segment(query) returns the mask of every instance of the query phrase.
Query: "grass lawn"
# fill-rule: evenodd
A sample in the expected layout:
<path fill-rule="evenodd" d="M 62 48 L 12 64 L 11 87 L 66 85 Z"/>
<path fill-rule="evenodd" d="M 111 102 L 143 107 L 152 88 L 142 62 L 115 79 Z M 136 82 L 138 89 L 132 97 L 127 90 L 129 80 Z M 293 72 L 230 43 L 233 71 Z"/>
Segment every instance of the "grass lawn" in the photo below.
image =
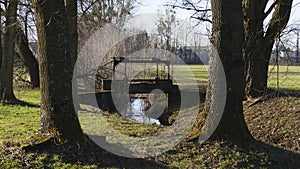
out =
<path fill-rule="evenodd" d="M 16 88 L 15 93 L 17 98 L 36 106 L 0 105 L 0 168 L 300 168 L 300 162 L 300 97 L 294 95 L 271 98 L 249 107 L 245 103 L 245 118 L 250 131 L 256 140 L 261 141 L 261 143 L 253 143 L 246 149 L 239 148 L 224 142 L 213 142 L 202 145 L 198 145 L 190 142 L 183 141 L 172 149 L 158 156 L 144 159 L 132 159 L 116 156 L 101 149 L 95 146 L 87 147 L 70 147 L 50 146 L 38 151 L 23 151 L 18 148 L 31 137 L 38 132 L 39 124 L 39 109 L 40 101 L 39 90 L 32 90 L 24 88 Z M 105 118 L 111 127 L 123 134 L 132 137 L 147 137 L 154 136 L 169 128 L 160 126 L 133 122 L 117 115 L 112 115 L 106 114 Z M 277 67 L 270 66 L 269 79 L 269 87 L 277 88 L 277 81 L 280 88 L 297 90 L 300 94 L 300 67 L 292 66 L 280 66 L 277 74 Z M 176 65 L 174 73 L 181 78 L 192 78 L 199 81 L 207 81 L 207 72 L 205 66 L 197 65 L 188 65 L 189 71 L 186 67 Z M 105 128 L 99 126 L 102 133 L 110 132 Z M 113 142 L 118 140 L 110 140 Z M 85 129 L 84 123 L 82 126 Z"/>
<path fill-rule="evenodd" d="M 269 73 L 268 86 L 274 88 L 280 87 L 278 88 L 293 89 L 300 90 L 300 66 L 279 66 L 279 71 L 277 71 L 277 67 L 275 66 L 269 66 Z"/>
<path fill-rule="evenodd" d="M 132 159 L 115 156 L 99 148 L 69 147 L 50 146 L 38 151 L 24 151 L 19 149 L 20 145 L 38 131 L 39 123 L 39 108 L 33 107 L 0 105 L 0 147 L 0 168 L 299 168 L 300 164 L 300 149 L 299 145 L 300 137 L 300 128 L 299 124 L 300 116 L 300 101 L 299 97 L 276 97 L 250 107 L 245 107 L 245 117 L 251 133 L 257 140 L 265 142 L 252 144 L 249 149 L 242 149 L 229 144 L 225 142 L 213 142 L 202 145 L 198 145 L 190 142 L 183 141 L 172 149 L 158 156 L 144 159 Z M 108 115 L 104 118 L 116 129 L 126 135 L 133 137 L 147 137 L 153 135 L 167 128 L 134 122 L 115 115 Z M 39 94 L 39 90 L 19 89 L 14 90 L 17 97 L 22 100 L 35 104 L 40 104 Z M 194 70 L 199 69 L 195 67 Z"/>
<path fill-rule="evenodd" d="M 5 106 L 0 104 L 0 132 L 1 130 L 0 138 L 0 142 L 7 141 L 21 141 L 28 138 L 38 131 L 39 125 L 39 107 L 32 107 L 16 105 L 7 105 Z M 33 90 L 23 89 L 17 88 L 15 92 L 16 97 L 21 100 L 39 106 L 40 102 L 39 90 Z"/>
<path fill-rule="evenodd" d="M 300 66 L 279 66 L 279 70 L 277 72 L 277 68 L 278 67 L 270 65 L 272 66 L 269 66 L 269 72 L 268 87 L 273 88 L 289 89 L 293 89 L 300 90 Z M 208 74 L 207 71 L 207 66 L 201 65 L 187 65 L 189 66 L 176 65 L 175 67 L 174 65 L 175 71 L 173 72 L 179 76 L 186 78 L 192 78 L 196 80 L 203 81 L 207 81 Z"/>
<path fill-rule="evenodd" d="M 189 65 L 185 66 L 181 65 L 174 65 L 174 74 L 178 75 L 180 77 L 187 78 L 191 78 L 195 80 L 203 81 L 207 81 L 208 76 L 208 72 L 207 71 L 208 67 L 204 65 Z"/>

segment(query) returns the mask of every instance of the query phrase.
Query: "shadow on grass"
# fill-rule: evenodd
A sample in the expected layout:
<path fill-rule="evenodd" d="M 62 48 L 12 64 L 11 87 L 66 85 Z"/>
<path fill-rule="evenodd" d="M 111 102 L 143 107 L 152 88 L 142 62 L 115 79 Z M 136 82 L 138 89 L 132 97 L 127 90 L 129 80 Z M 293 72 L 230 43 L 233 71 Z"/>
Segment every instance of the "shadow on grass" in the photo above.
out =
<path fill-rule="evenodd" d="M 245 153 L 256 152 L 258 155 L 258 153 L 262 153 L 267 156 L 268 160 L 267 168 L 278 169 L 288 168 L 293 169 L 299 169 L 300 165 L 300 154 L 298 153 L 283 149 L 283 148 L 276 147 L 272 145 L 262 142 L 258 141 L 254 141 L 254 143 L 251 143 L 247 149 L 246 151 L 248 151 Z M 261 166 L 257 166 L 255 167 L 259 167 Z"/>
<path fill-rule="evenodd" d="M 293 97 L 300 98 L 300 92 L 299 90 L 287 89 L 281 89 L 269 88 L 267 92 L 267 98 L 283 97 Z"/>
<path fill-rule="evenodd" d="M 24 106 L 36 108 L 38 108 L 41 106 L 37 104 L 28 103 L 30 102 L 23 101 L 16 99 L 12 100 L 14 101 L 3 101 L 2 99 L 0 103 L 4 105 L 9 105 Z"/>
<path fill-rule="evenodd" d="M 29 149 L 25 149 L 26 153 L 33 153 L 39 156 L 39 154 L 46 154 L 46 156 L 41 162 L 45 164 L 63 163 L 67 165 L 95 166 L 98 168 L 138 168 L 136 169 L 145 168 L 167 168 L 165 165 L 159 164 L 154 161 L 149 159 L 145 159 L 129 158 L 118 156 L 106 151 L 95 144 L 95 143 L 91 142 L 87 145 L 81 146 L 77 144 L 57 145 L 48 142 L 44 144 L 33 147 Z M 55 160 L 55 156 L 59 156 L 60 161 Z"/>
<path fill-rule="evenodd" d="M 236 146 L 225 143 L 207 143 L 201 145 L 189 142 L 186 142 L 177 147 L 176 149 L 170 150 L 162 155 L 154 158 L 140 159 L 127 158 L 114 155 L 104 150 L 92 143 L 82 146 L 77 144 L 55 145 L 53 142 L 39 145 L 20 154 L 19 149 L 12 150 L 11 146 L 16 147 L 16 145 L 7 145 L 6 151 L 2 154 L 4 159 L 13 157 L 14 161 L 18 161 L 18 167 L 37 168 L 68 168 L 73 167 L 78 168 L 82 167 L 103 168 L 165 168 L 174 168 L 178 167 L 171 164 L 174 162 L 182 164 L 177 168 L 199 168 L 199 166 L 206 166 L 206 168 L 219 168 L 222 164 L 226 164 L 225 168 L 264 168 L 281 169 L 286 168 L 295 169 L 299 169 L 300 165 L 300 154 L 272 146 L 261 142 L 255 141 L 247 144 L 244 148 L 237 148 Z M 199 157 L 204 156 L 209 161 L 202 161 L 202 163 L 204 165 L 199 165 Z M 197 155 L 192 152 L 196 149 L 199 150 L 199 154 Z M 241 153 L 246 154 L 242 156 L 237 155 Z M 243 160 L 244 157 L 249 160 Z"/>

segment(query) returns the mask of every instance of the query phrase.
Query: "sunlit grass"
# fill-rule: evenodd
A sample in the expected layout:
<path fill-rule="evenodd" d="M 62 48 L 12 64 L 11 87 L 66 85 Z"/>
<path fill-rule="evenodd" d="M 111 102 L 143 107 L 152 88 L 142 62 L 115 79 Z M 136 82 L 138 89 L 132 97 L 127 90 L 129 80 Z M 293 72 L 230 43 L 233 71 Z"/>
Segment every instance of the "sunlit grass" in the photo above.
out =
<path fill-rule="evenodd" d="M 172 74 L 173 73 L 176 77 L 189 78 L 190 78 L 194 80 L 205 81 L 207 81 L 208 77 L 207 66 L 203 65 L 174 65 Z"/>
<path fill-rule="evenodd" d="M 280 157 L 282 153 L 279 150 L 276 155 L 270 156 L 262 151 L 258 150 L 249 152 L 231 147 L 225 143 L 219 142 L 204 144 L 200 146 L 190 142 L 183 142 L 170 150 L 153 158 L 145 159 L 154 163 L 144 164 L 133 162 L 128 162 L 129 158 L 120 159 L 113 157 L 107 153 L 97 152 L 78 152 L 78 149 L 65 151 L 52 150 L 48 153 L 28 152 L 19 151 L 19 147 L 0 148 L 0 168 L 102 168 L 153 168 L 153 164 L 160 165 L 158 168 L 254 168 L 277 168 L 292 167 L 287 165 L 293 160 L 289 156 L 285 158 Z M 39 127 L 39 108 L 35 108 L 23 106 L 9 106 L 0 104 L 0 143 L 4 141 L 13 142 L 25 140 L 36 133 Z M 154 136 L 164 131 L 165 127 L 154 125 L 138 123 L 121 117 L 116 115 L 104 115 L 104 122 L 108 123 L 110 128 L 130 137 L 136 137 L 140 138 Z M 274 133 L 272 124 L 282 123 L 286 125 L 291 123 L 291 127 L 297 126 L 296 116 L 289 117 L 290 111 L 294 111 L 293 115 L 297 115 L 297 104 L 292 104 L 294 107 L 277 110 L 278 106 L 270 105 L 277 112 L 282 115 L 280 120 L 274 115 L 273 111 L 262 111 L 261 114 L 266 115 L 263 119 L 267 119 L 268 123 L 262 120 L 263 125 L 262 129 L 258 134 L 263 133 L 262 137 L 268 134 L 272 137 Z M 34 104 L 40 104 L 39 90 L 34 90 L 18 88 L 14 90 L 18 99 Z M 97 120 L 97 118 L 83 114 L 85 119 L 81 118 L 82 128 L 86 131 L 88 130 L 87 126 L 83 126 L 85 121 L 90 124 L 95 124 L 93 120 Z M 190 69 L 198 75 L 205 75 L 201 72 L 206 68 L 193 65 Z M 251 131 L 257 132 L 259 127 L 257 121 L 249 119 Z M 108 128 L 93 125 L 94 129 L 98 130 L 105 134 L 109 132 Z M 264 103 L 265 107 L 258 107 L 257 110 L 265 110 L 271 103 Z M 281 133 L 285 133 L 290 128 L 279 128 Z M 292 139 L 297 141 L 298 137 L 294 135 L 286 135 Z M 106 141 L 113 143 L 117 141 L 107 137 Z M 251 115 L 258 112 L 249 109 Z M 264 133 L 266 128 L 270 128 L 272 131 Z M 292 77 L 299 80 L 299 75 Z M 126 164 L 130 167 L 119 167 Z M 288 105 L 280 100 L 284 105 Z M 10 145 L 5 143 L 3 146 Z M 297 72 L 299 68 L 295 68 Z M 295 103 L 298 103 L 296 99 Z M 270 157 L 276 157 L 275 159 Z"/>
<path fill-rule="evenodd" d="M 300 89 L 300 66 L 279 66 L 279 71 L 277 71 L 277 67 L 275 66 L 269 66 L 269 72 L 268 87 L 273 88 L 278 88 L 276 87 L 287 89 Z M 174 68 L 174 72 L 181 77 L 195 79 L 193 80 L 207 81 L 208 77 L 207 66 L 203 65 L 187 65 L 189 66 L 181 65 L 175 65 Z"/>
<path fill-rule="evenodd" d="M 269 73 L 268 86 L 273 88 L 277 88 L 277 87 L 281 88 L 290 89 L 300 89 L 300 66 L 279 66 L 279 68 L 275 67 L 277 66 L 269 66 Z M 279 72 L 278 70 L 279 69 Z"/>
<path fill-rule="evenodd" d="M 16 105 L 6 105 L 0 104 L 0 132 L 1 130 L 0 139 L 0 143 L 4 141 L 18 141 L 22 140 L 27 139 L 35 133 L 36 133 L 39 127 L 39 107 L 32 107 Z M 38 89 L 33 90 L 25 89 L 17 88 L 19 89 L 15 89 L 15 94 L 18 99 L 32 104 L 39 105 L 40 103 L 40 97 L 39 93 L 40 93 Z"/>
<path fill-rule="evenodd" d="M 22 140 L 28 138 L 34 134 L 38 130 L 39 126 L 39 108 L 34 107 L 22 106 L 16 106 L 4 105 L 0 104 L 0 132 L 1 130 L 0 138 L 0 142 L 9 140 L 14 141 Z M 279 66 L 279 71 L 277 74 L 277 67 L 271 66 L 269 68 L 269 87 L 276 88 L 279 83 L 279 88 L 294 89 L 300 89 L 300 66 Z M 190 65 L 186 66 L 180 65 L 174 65 L 174 71 L 180 76 L 186 78 L 191 78 L 202 81 L 207 81 L 207 75 L 206 66 L 202 65 Z M 17 98 L 23 101 L 33 104 L 40 105 L 40 97 L 38 89 L 32 90 L 20 88 L 16 88 L 14 91 Z"/>
<path fill-rule="evenodd" d="M 300 89 L 300 66 L 279 66 L 279 71 L 277 71 L 277 67 L 270 64 L 269 68 L 269 72 L 268 87 L 273 88 L 294 89 Z M 207 73 L 208 65 L 171 65 L 171 72 L 170 70 L 171 75 L 175 81 L 179 79 L 191 79 L 199 81 L 207 81 L 208 77 L 208 71 Z M 155 76 L 156 72 L 156 71 L 155 67 L 149 72 L 153 73 L 150 75 Z M 144 67 L 138 67 L 140 68 L 142 73 L 143 68 Z"/>

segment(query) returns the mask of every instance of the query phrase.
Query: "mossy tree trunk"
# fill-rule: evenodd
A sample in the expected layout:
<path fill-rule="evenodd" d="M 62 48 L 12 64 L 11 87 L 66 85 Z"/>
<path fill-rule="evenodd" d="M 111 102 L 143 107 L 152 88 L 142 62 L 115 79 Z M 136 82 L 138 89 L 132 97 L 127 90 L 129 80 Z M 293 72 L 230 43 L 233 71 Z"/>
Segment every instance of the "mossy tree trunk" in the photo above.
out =
<path fill-rule="evenodd" d="M 68 37 L 68 20 L 64 0 L 33 0 L 39 44 L 39 59 L 41 98 L 41 132 L 46 134 L 48 133 L 53 134 L 53 132 L 59 133 L 61 138 L 68 141 L 74 142 L 79 142 L 83 140 L 84 136 L 74 109 L 72 95 L 72 79 L 73 71 L 70 40 Z"/>
<path fill-rule="evenodd" d="M 274 1 L 272 5 L 266 10 L 268 0 L 243 0 L 244 18 L 245 34 L 245 38 L 244 55 L 246 63 L 245 71 L 246 85 L 245 94 L 249 97 L 256 97 L 263 96 L 266 92 L 267 88 L 268 76 L 268 68 L 273 46 L 276 38 L 278 38 L 280 34 L 285 28 L 289 20 L 292 6 L 292 0 L 280 0 Z M 273 8 L 275 9 L 270 24 L 265 32 L 263 23 L 266 18 L 270 13 Z"/>
<path fill-rule="evenodd" d="M 213 53 L 210 54 L 209 86 L 207 97 L 206 107 L 213 108 L 220 107 L 221 103 L 220 97 L 222 97 L 222 90 L 225 90 L 224 98 L 226 98 L 224 110 L 223 114 L 220 118 L 218 125 L 217 122 L 214 118 L 221 113 L 219 108 L 208 111 L 208 118 L 206 124 L 202 127 L 202 132 L 208 132 L 211 126 L 217 125 L 217 127 L 212 133 L 208 139 L 211 141 L 217 140 L 222 141 L 228 141 L 237 144 L 243 144 L 253 139 L 248 129 L 244 119 L 242 103 L 245 83 L 244 76 L 244 63 L 242 51 L 243 45 L 243 27 L 242 4 L 242 0 L 211 0 L 212 10 L 212 17 L 213 21 L 211 42 L 216 51 L 217 55 Z M 218 55 L 223 66 L 226 79 L 227 87 L 222 88 L 220 83 L 224 83 L 222 76 L 222 67 L 218 62 Z"/>
<path fill-rule="evenodd" d="M 5 29 L 4 40 L 4 44 L 2 60 L 1 71 L 1 78 L 2 82 L 1 82 L 3 89 L 1 96 L 1 98 L 2 102 L 7 103 L 15 103 L 17 100 L 14 94 L 13 89 L 13 72 L 14 54 L 15 56 L 14 48 L 14 44 L 16 32 L 16 24 L 17 12 L 18 0 L 8 0 L 8 5 L 6 9 L 6 17 L 5 15 L 6 20 Z"/>
<path fill-rule="evenodd" d="M 30 82 L 33 88 L 38 88 L 40 83 L 39 78 L 39 72 L 38 63 L 31 50 L 29 47 L 28 40 L 23 30 L 19 27 L 16 38 L 15 47 L 15 51 L 22 61 L 23 63 L 26 67 L 29 73 L 30 78 Z"/>

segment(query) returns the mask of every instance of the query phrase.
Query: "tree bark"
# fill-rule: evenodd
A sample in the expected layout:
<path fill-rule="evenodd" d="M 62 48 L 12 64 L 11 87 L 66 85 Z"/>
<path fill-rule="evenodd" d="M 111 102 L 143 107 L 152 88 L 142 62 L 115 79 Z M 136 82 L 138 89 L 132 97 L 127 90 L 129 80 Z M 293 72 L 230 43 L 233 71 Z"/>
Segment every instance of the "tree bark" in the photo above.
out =
<path fill-rule="evenodd" d="M 209 86 L 207 97 L 206 108 L 210 108 L 208 113 L 208 117 L 206 122 L 202 129 L 202 134 L 204 134 L 210 130 L 212 126 L 217 125 L 216 129 L 213 132 L 208 139 L 211 141 L 217 140 L 222 141 L 228 141 L 237 144 L 243 144 L 253 139 L 248 129 L 244 119 L 242 102 L 244 90 L 244 62 L 242 53 L 243 41 L 243 28 L 242 5 L 242 0 L 211 0 L 213 21 L 212 30 L 212 34 L 211 41 L 213 46 L 216 50 L 217 55 L 213 53 L 210 54 Z M 223 89 L 227 91 L 225 95 L 226 100 L 223 113 L 220 118 L 218 125 L 216 124 L 217 122 L 216 117 L 222 113 L 220 107 L 222 100 L 218 99 L 223 96 L 221 95 Z M 222 85 L 225 79 L 227 86 L 222 89 Z M 222 72 L 226 74 L 222 78 Z M 221 64 L 223 65 L 224 71 L 223 70 Z M 218 62 L 222 62 L 219 65 Z"/>
<path fill-rule="evenodd" d="M 65 3 L 68 20 L 68 36 L 70 40 L 71 46 L 72 65 L 73 67 L 74 68 L 77 59 L 78 45 L 78 40 L 77 23 L 77 0 L 65 0 Z"/>
<path fill-rule="evenodd" d="M 7 7 L 6 16 L 6 20 L 5 29 L 6 31 L 4 35 L 4 44 L 1 70 L 2 84 L 3 90 L 1 100 L 2 98 L 2 102 L 7 103 L 15 103 L 17 100 L 13 92 L 13 72 L 14 54 L 15 56 L 14 47 L 14 43 L 16 32 L 16 23 L 17 11 L 18 1 L 16 0 L 10 0 Z"/>
<path fill-rule="evenodd" d="M 73 76 L 70 42 L 67 34 L 68 28 L 68 21 L 64 1 L 62 0 L 33 0 L 39 43 L 39 58 L 41 98 L 41 132 L 44 133 L 53 133 L 51 134 L 59 133 L 61 138 L 73 142 L 80 142 L 83 140 L 84 136 L 74 109 L 72 95 L 72 74 Z"/>
<path fill-rule="evenodd" d="M 26 67 L 29 73 L 30 79 L 31 84 L 33 88 L 38 88 L 40 83 L 39 76 L 39 72 L 38 63 L 30 48 L 29 47 L 28 40 L 25 34 L 21 28 L 19 28 L 18 31 L 15 44 L 15 51 L 22 61 L 23 63 Z"/>
<path fill-rule="evenodd" d="M 245 46 L 244 55 L 246 63 L 245 70 L 246 85 L 245 92 L 246 96 L 251 97 L 257 97 L 262 96 L 266 93 L 267 89 L 268 71 L 269 61 L 271 56 L 272 48 L 274 44 L 275 40 L 285 28 L 289 20 L 292 4 L 292 0 L 279 0 L 274 2 L 275 7 L 275 11 L 272 16 L 271 22 L 266 32 L 264 32 L 263 23 L 264 20 L 269 13 L 265 13 L 265 9 L 268 1 L 248 0 L 244 0 L 243 3 L 244 14 L 245 20 L 244 19 L 245 33 Z"/>
<path fill-rule="evenodd" d="M 2 42 L 2 20 L 0 20 L 0 102 L 2 99 L 3 91 L 2 80 L 3 82 L 2 77 L 2 68 L 1 70 L 2 64 L 3 49 Z M 0 18 L 2 18 L 2 12 L 0 12 Z"/>
<path fill-rule="evenodd" d="M 77 15 L 78 11 L 77 4 L 77 0 L 65 0 L 66 11 L 68 20 L 68 29 L 67 33 L 68 37 L 70 40 L 71 48 L 72 68 L 73 72 L 76 71 L 75 66 L 77 60 L 78 52 L 78 32 Z M 72 82 L 73 94 L 73 100 L 74 106 L 76 110 L 79 110 L 80 106 L 78 101 L 77 92 L 78 92 L 77 89 L 78 85 L 77 84 L 77 80 L 73 80 Z M 76 73 L 73 73 L 73 78 L 76 79 Z"/>

